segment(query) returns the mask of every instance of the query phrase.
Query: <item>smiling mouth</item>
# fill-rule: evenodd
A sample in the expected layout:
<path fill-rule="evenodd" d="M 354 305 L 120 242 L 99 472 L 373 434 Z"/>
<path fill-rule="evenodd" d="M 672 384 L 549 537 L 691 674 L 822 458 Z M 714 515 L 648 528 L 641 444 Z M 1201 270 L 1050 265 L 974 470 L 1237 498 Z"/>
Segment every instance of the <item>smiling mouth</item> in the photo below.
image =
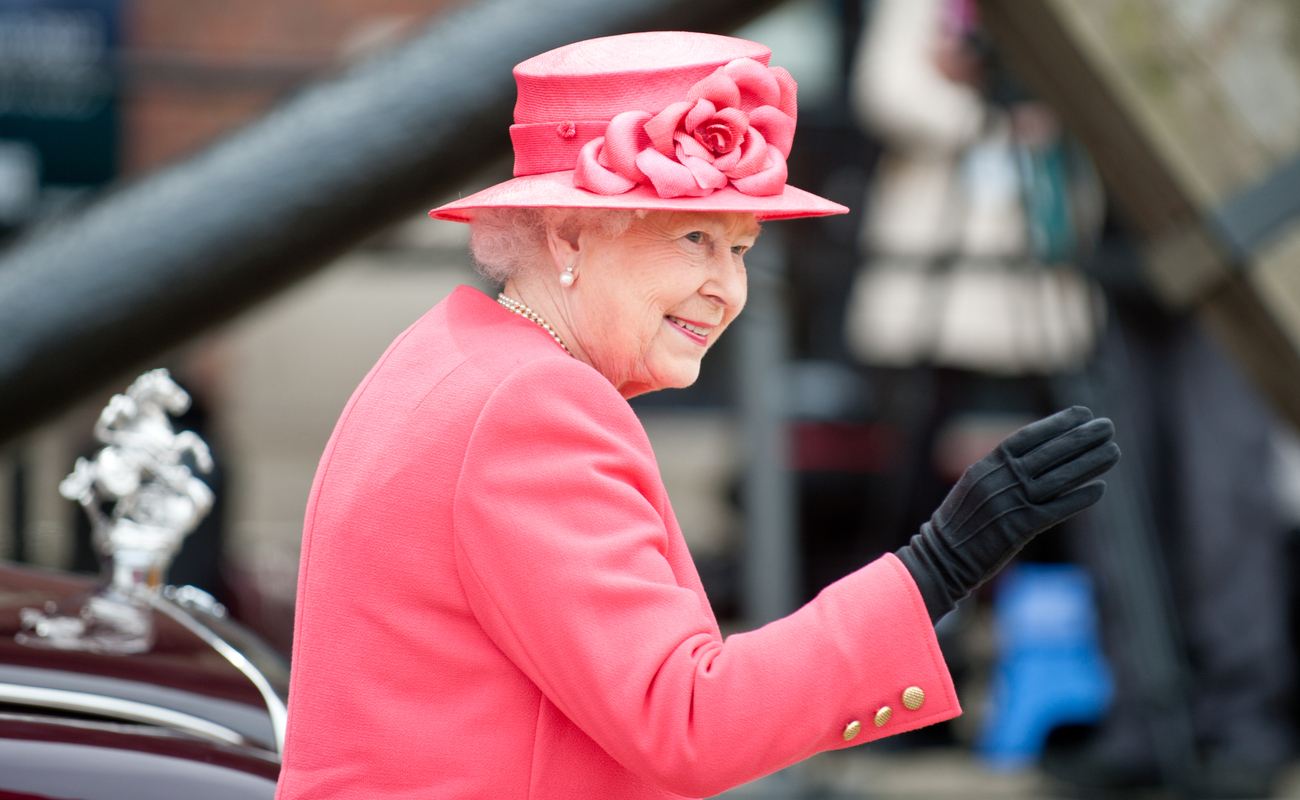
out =
<path fill-rule="evenodd" d="M 667 314 L 666 319 L 674 325 L 683 330 L 702 338 L 707 337 L 711 327 L 704 327 Z"/>

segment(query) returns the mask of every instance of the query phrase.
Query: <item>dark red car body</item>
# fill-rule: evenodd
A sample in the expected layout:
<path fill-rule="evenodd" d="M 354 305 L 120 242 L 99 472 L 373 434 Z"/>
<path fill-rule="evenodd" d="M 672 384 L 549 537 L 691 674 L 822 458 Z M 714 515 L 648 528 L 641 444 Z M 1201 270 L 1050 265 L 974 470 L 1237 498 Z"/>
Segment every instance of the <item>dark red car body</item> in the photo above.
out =
<path fill-rule="evenodd" d="M 278 743 L 282 730 L 288 671 L 282 659 L 198 593 L 167 592 L 154 603 L 155 643 L 147 652 L 123 655 L 34 647 L 22 640 L 21 609 L 73 604 L 96 588 L 92 579 L 0 563 L 0 798 L 217 800 L 272 798 L 279 767 Z"/>

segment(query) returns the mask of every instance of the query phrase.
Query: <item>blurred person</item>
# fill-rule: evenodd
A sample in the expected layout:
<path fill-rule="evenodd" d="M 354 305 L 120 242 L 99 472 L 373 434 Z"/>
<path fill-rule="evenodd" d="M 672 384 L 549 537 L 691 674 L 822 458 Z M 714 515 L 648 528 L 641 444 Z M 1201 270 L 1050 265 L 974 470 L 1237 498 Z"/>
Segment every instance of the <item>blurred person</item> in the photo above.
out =
<path fill-rule="evenodd" d="M 469 223 L 476 262 L 504 288 L 496 299 L 459 287 L 397 338 L 350 398 L 321 460 L 305 517 L 286 743 L 279 798 L 654 798 L 710 795 L 826 750 L 848 747 L 951 718 L 961 711 L 932 629 L 933 621 L 998 570 L 1038 532 L 1096 502 L 1105 487 L 1098 478 L 1119 458 L 1110 421 L 1076 406 L 1019 430 L 975 465 L 908 544 L 846 576 L 788 618 L 723 639 L 674 516 L 649 444 L 627 398 L 694 382 L 705 354 L 747 299 L 744 256 L 759 234 L 759 221 L 843 212 L 844 208 L 784 183 L 796 112 L 795 83 L 758 43 L 706 34 L 660 32 L 591 39 L 546 52 L 515 67 L 519 93 L 512 132 L 518 177 L 432 211 L 437 218 Z"/>
<path fill-rule="evenodd" d="M 1275 479 L 1279 422 L 1230 357 L 1193 316 L 1168 309 L 1152 292 L 1133 242 L 1116 225 L 1111 227 L 1089 268 L 1108 297 L 1108 329 L 1099 353 L 1108 395 L 1107 406 L 1124 424 L 1126 440 L 1136 455 L 1124 468 L 1141 471 L 1135 484 L 1146 487 L 1159 554 L 1171 595 L 1174 637 L 1184 668 L 1191 723 L 1201 772 L 1184 778 L 1193 791 L 1204 797 L 1269 797 L 1294 751 L 1295 652 L 1291 636 L 1289 526 Z M 1141 664 L 1129 657 L 1134 646 L 1115 564 L 1100 530 L 1073 540 L 1081 559 L 1096 578 L 1104 642 L 1115 682 L 1108 716 L 1095 731 L 1063 730 L 1053 737 L 1046 764 L 1052 774 L 1089 792 L 1145 788 L 1163 781 L 1140 674 Z"/>
<path fill-rule="evenodd" d="M 1032 417 L 1056 404 L 1048 376 L 1081 368 L 1094 347 L 1095 327 L 1092 288 L 1067 262 L 1078 229 L 1088 229 L 1097 213 L 1096 180 L 1089 169 L 1068 157 L 1053 115 L 1042 105 L 1025 98 L 994 63 L 981 36 L 974 3 L 967 0 L 876 0 L 870 6 L 851 72 L 851 98 L 861 125 L 881 146 L 881 155 L 869 188 L 861 233 L 863 259 L 847 299 L 845 334 L 850 354 L 896 395 L 894 415 L 912 443 L 915 463 L 901 467 L 911 485 L 896 494 L 908 507 L 893 511 L 900 533 L 922 518 L 974 452 L 980 452 L 1022 417 Z M 1052 198 L 1049 213 L 1029 204 L 1041 197 Z"/>
<path fill-rule="evenodd" d="M 1055 232 L 1067 245 L 1045 251 L 1030 240 L 1035 220 L 1027 218 L 1020 162 L 1028 151 L 1048 145 L 1058 136 L 1051 112 L 1036 102 L 1006 96 L 1005 79 L 987 66 L 973 4 L 965 0 L 876 0 L 866 23 L 852 75 L 853 99 L 861 122 L 884 149 L 867 200 L 861 241 L 867 257 L 851 292 L 847 336 L 854 354 L 867 363 L 903 367 L 926 364 L 998 375 L 1042 374 L 1079 366 L 1089 353 L 1093 339 L 1089 289 L 1077 272 L 1060 263 L 1068 254 L 1069 229 Z M 1090 213 L 1086 203 L 1075 203 L 1074 215 Z M 1066 191 L 1079 191 L 1077 180 Z"/>

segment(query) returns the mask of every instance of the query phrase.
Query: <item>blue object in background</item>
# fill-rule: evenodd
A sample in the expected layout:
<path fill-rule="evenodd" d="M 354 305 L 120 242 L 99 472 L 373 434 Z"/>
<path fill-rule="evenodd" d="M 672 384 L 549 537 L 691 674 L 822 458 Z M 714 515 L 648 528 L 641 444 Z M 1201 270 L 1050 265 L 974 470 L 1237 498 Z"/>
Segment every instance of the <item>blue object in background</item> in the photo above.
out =
<path fill-rule="evenodd" d="M 1110 700 L 1111 682 L 1098 637 L 1097 617 L 1091 583 L 1082 568 L 1061 564 L 1023 564 L 1005 571 L 994 602 L 997 654 L 988 707 L 976 749 L 991 767 L 1012 770 L 1026 765 L 1040 756 L 1048 732 L 1057 725 L 1094 722 L 1102 717 Z"/>

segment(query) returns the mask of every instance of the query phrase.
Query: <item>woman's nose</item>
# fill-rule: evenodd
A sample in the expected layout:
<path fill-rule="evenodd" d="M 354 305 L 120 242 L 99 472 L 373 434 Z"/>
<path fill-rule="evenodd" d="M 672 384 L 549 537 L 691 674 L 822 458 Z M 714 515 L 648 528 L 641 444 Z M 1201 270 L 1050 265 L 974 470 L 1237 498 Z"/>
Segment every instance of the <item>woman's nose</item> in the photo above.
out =
<path fill-rule="evenodd" d="M 715 265 L 711 278 L 703 288 L 703 292 L 715 302 L 727 308 L 737 311 L 744 305 L 747 294 L 747 275 L 743 264 L 739 263 L 729 253 Z"/>

